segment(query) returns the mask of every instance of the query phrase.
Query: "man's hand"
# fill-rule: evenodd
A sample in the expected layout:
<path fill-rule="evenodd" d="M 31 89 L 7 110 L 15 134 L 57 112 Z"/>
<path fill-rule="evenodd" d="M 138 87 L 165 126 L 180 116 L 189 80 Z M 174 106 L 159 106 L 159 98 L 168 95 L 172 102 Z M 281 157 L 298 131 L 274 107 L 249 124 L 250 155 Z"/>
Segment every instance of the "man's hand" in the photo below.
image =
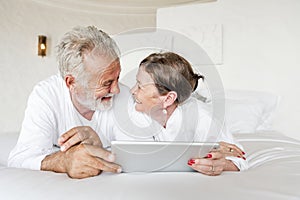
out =
<path fill-rule="evenodd" d="M 115 159 L 113 155 L 108 151 L 97 146 L 85 144 L 79 144 L 74 146 L 73 146 L 68 150 L 64 152 L 60 151 L 48 156 L 42 161 L 41 170 L 59 172 L 63 173 L 67 173 L 69 177 L 74 178 L 85 178 L 94 176 L 99 175 L 103 171 L 116 173 L 120 173 L 122 171 L 120 166 L 116 165 L 117 164 L 112 163 Z"/>
<path fill-rule="evenodd" d="M 122 171 L 120 166 L 113 163 L 115 159 L 114 155 L 110 152 L 102 148 L 102 144 L 100 139 L 97 133 L 91 128 L 87 126 L 81 126 L 79 127 L 75 127 L 65 133 L 58 139 L 58 143 L 61 147 L 61 151 L 55 153 L 46 157 L 42 162 L 41 166 L 41 170 L 49 171 L 53 171 L 57 172 L 66 173 L 72 178 L 83 178 L 90 177 L 98 175 L 103 171 L 116 173 L 120 173 Z"/>
<path fill-rule="evenodd" d="M 80 127 L 75 127 L 68 131 L 59 137 L 61 138 L 58 139 L 58 143 L 61 147 L 61 151 L 65 151 L 69 149 L 71 147 L 75 145 L 80 143 L 83 144 L 88 144 L 96 146 L 102 147 L 102 144 L 100 139 L 98 135 L 91 127 L 87 126 L 78 126 Z"/>

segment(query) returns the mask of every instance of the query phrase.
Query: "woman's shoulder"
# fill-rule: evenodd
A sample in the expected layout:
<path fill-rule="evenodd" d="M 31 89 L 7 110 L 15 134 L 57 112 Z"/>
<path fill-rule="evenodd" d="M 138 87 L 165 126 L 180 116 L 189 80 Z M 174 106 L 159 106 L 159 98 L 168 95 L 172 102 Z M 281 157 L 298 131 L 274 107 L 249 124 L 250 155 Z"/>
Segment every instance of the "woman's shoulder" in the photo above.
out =
<path fill-rule="evenodd" d="M 205 103 L 201 101 L 196 98 L 192 97 L 191 97 L 188 99 L 182 104 L 180 106 L 183 111 L 193 112 L 197 112 L 200 116 L 206 117 L 204 116 L 210 116 L 212 112 L 212 108 L 211 104 Z"/>

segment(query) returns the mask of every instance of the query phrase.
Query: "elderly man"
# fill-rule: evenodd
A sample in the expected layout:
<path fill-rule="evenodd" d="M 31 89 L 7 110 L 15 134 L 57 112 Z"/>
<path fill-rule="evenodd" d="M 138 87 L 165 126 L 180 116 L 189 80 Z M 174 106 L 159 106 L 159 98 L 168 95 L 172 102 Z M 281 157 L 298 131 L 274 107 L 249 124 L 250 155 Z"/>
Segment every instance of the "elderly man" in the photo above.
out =
<path fill-rule="evenodd" d="M 55 75 L 41 82 L 35 86 L 29 98 L 18 142 L 16 146 L 10 154 L 8 164 L 11 167 L 25 168 L 66 173 L 73 178 L 82 178 L 94 176 L 99 174 L 103 171 L 114 172 L 116 173 L 121 172 L 121 167 L 113 163 L 114 156 L 103 148 L 109 144 L 109 139 L 104 136 L 113 131 L 113 112 L 108 109 L 112 107 L 113 98 L 120 98 L 124 93 L 129 92 L 125 86 L 119 85 L 118 80 L 120 72 L 119 50 L 115 42 L 105 33 L 94 27 L 78 27 L 65 34 L 58 46 L 58 58 L 60 75 Z M 64 151 L 59 151 L 58 147 L 65 142 L 63 138 L 58 139 L 62 134 L 69 135 L 73 135 L 84 138 L 86 143 L 82 142 L 70 147 Z"/>

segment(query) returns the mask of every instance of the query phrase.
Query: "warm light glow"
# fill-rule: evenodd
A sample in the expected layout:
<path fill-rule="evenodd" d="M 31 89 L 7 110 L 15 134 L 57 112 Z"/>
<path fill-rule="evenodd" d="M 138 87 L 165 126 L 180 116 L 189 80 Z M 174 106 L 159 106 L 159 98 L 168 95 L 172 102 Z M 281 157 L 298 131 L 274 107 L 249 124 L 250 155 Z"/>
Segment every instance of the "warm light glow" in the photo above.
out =
<path fill-rule="evenodd" d="M 41 49 L 44 50 L 46 49 L 45 43 L 44 45 L 43 42 L 40 46 Z"/>
<path fill-rule="evenodd" d="M 46 56 L 47 44 L 47 37 L 43 35 L 39 35 L 38 38 L 38 55 L 43 57 Z"/>

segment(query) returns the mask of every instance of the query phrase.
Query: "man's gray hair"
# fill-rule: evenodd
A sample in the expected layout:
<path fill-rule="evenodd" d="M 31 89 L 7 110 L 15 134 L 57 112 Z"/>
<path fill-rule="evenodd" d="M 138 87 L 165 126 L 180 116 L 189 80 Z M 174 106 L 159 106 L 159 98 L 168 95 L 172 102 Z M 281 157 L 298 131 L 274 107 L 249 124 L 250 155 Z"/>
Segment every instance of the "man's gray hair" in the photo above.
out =
<path fill-rule="evenodd" d="M 113 60 L 117 59 L 120 55 L 120 51 L 117 45 L 113 39 L 109 35 L 93 26 L 83 27 L 74 27 L 70 32 L 66 33 L 57 46 L 57 58 L 59 66 L 60 73 L 63 78 L 69 74 L 76 76 L 84 71 L 83 60 L 83 52 L 90 52 L 95 49 L 101 54 L 105 56 L 109 56 Z"/>

